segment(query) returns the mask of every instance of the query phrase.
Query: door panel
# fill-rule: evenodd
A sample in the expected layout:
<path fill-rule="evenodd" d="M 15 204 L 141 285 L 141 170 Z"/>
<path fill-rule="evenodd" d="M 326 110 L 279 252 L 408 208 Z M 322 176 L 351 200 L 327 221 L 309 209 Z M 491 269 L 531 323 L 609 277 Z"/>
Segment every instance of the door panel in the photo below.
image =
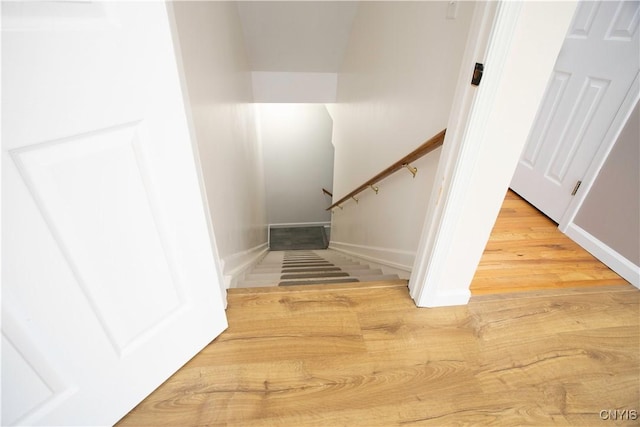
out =
<path fill-rule="evenodd" d="M 140 168 L 144 161 L 135 146 L 140 144 L 137 129 L 140 124 L 129 124 L 80 136 L 12 151 L 12 156 L 28 188 L 85 296 L 118 355 L 122 353 L 141 334 L 182 306 L 181 293 L 175 281 L 175 269 L 169 265 L 163 246 L 161 234 L 148 195 L 152 194 L 145 184 L 150 178 Z M 154 304 L 144 303 L 153 294 Z M 138 285 L 131 287 L 129 281 L 133 281 Z M 146 305 L 147 309 L 143 311 L 139 308 Z"/>
<path fill-rule="evenodd" d="M 117 3 L 81 2 L 17 2 L 3 9 L 2 60 L 3 64 L 2 193 L 2 424 L 93 425 L 113 424 L 227 327 L 223 302 L 190 141 L 165 6 L 158 2 Z"/>
<path fill-rule="evenodd" d="M 557 222 L 561 220 L 571 200 L 573 190 L 577 182 L 582 179 L 603 141 L 639 70 L 638 23 L 640 19 L 640 2 L 596 2 L 586 1 L 579 4 L 556 64 L 520 162 L 510 186 L 522 196 Z"/>
<path fill-rule="evenodd" d="M 18 317 L 9 306 L 3 306 L 2 321 L 2 380 L 3 384 L 2 403 L 2 417 L 4 426 L 5 420 L 12 422 L 18 420 L 25 414 L 34 414 L 45 413 L 49 409 L 54 407 L 76 391 L 70 384 L 66 383 L 61 375 L 54 367 L 45 350 L 38 343 L 34 342 L 24 326 L 20 326 L 17 321 Z M 10 384 L 12 389 L 4 388 L 4 384 Z"/>

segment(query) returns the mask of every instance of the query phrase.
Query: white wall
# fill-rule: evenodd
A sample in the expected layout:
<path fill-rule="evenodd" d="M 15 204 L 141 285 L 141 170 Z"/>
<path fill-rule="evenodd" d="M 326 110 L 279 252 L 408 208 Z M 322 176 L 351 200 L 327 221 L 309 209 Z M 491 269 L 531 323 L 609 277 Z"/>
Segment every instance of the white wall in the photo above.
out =
<path fill-rule="evenodd" d="M 637 265 L 640 265 L 640 149 L 640 110 L 637 103 L 634 110 L 617 140 L 603 167 L 585 199 L 574 221 L 579 226 Z"/>
<path fill-rule="evenodd" d="M 334 123 L 333 141 L 335 146 L 334 199 L 338 199 L 403 156 L 446 127 L 474 5 L 470 2 L 458 2 L 457 19 L 446 20 L 448 2 L 364 2 L 359 5 L 345 58 L 338 79 L 337 104 L 330 107 Z M 334 210 L 331 247 L 388 262 L 409 270 L 413 262 L 440 153 L 439 149 L 415 163 L 419 170 L 414 180 L 408 172 L 397 173 L 380 183 L 378 196 L 370 191 L 361 194 L 357 205 L 352 201 L 346 203 L 343 210 Z"/>
<path fill-rule="evenodd" d="M 337 73 L 286 72 L 257 72 L 253 71 L 252 75 L 254 102 L 259 103 L 334 103 L 336 100 L 337 82 Z"/>
<path fill-rule="evenodd" d="M 257 137 L 255 121 L 255 108 L 252 102 L 251 77 L 247 61 L 236 4 L 229 2 L 173 2 L 172 6 L 187 89 L 193 129 L 197 142 L 206 189 L 206 193 L 219 256 L 222 260 L 223 272 L 227 276 L 266 248 L 267 235 L 262 156 Z"/>
<path fill-rule="evenodd" d="M 332 191 L 333 183 L 333 147 L 331 143 L 332 121 L 324 105 L 318 104 L 259 104 L 259 111 L 261 140 L 264 154 L 267 209 L 268 224 L 289 224 L 323 222 L 329 222 L 331 218 L 330 213 L 325 210 L 331 203 L 330 199 L 322 193 L 322 188 Z"/>
<path fill-rule="evenodd" d="M 252 70 L 256 71 L 293 72 L 337 72 L 342 60 L 352 22 L 359 3 L 355 1 L 236 1 L 238 9 Z"/>

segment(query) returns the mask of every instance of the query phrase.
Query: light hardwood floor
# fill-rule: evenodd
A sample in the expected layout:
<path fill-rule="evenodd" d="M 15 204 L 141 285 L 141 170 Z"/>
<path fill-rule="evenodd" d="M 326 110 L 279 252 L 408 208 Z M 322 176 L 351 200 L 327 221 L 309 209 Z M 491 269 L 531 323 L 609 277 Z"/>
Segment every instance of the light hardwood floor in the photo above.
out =
<path fill-rule="evenodd" d="M 231 290 L 229 296 L 229 328 L 123 419 L 118 426 L 297 426 L 504 425 L 638 425 L 638 420 L 602 421 L 599 414 L 604 410 L 640 410 L 639 379 L 639 291 L 629 285 L 567 289 L 473 297 L 467 306 L 430 309 L 416 309 L 404 281 L 361 284 L 287 287 Z"/>
<path fill-rule="evenodd" d="M 557 224 L 545 216 L 515 193 L 509 189 L 470 288 L 473 295 L 551 289 L 566 287 L 576 287 L 626 284 L 626 281 L 558 230 Z"/>

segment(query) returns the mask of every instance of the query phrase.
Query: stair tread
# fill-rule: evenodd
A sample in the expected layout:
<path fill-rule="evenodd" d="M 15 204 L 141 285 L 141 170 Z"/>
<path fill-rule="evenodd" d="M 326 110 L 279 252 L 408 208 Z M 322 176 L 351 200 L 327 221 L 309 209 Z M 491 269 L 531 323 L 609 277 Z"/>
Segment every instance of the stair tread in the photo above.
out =
<path fill-rule="evenodd" d="M 349 273 L 343 272 L 321 272 L 319 273 L 308 273 L 292 274 L 288 273 L 286 274 L 282 274 L 280 277 L 281 280 L 292 279 L 321 278 L 349 277 Z"/>
<path fill-rule="evenodd" d="M 323 270 L 319 271 L 318 270 L 304 271 L 282 271 L 262 272 L 249 274 L 245 276 L 245 280 L 251 280 L 274 279 L 280 278 L 284 274 L 305 274 L 309 273 L 320 274 L 326 273 L 327 275 L 331 273 L 346 273 L 352 276 L 362 276 L 383 275 L 383 272 L 379 269 L 374 270 L 362 268 L 357 269 L 340 269 L 328 271 Z"/>
<path fill-rule="evenodd" d="M 293 269 L 289 268 L 284 268 L 280 271 L 283 273 L 294 273 L 299 272 L 297 273 L 312 272 L 322 272 L 341 271 L 341 268 L 337 267 L 315 267 L 317 268 L 310 267 L 307 267 L 303 268 L 297 268 Z"/>
<path fill-rule="evenodd" d="M 346 277 L 348 278 L 340 279 L 317 280 L 301 281 L 288 281 L 280 282 L 277 286 L 285 286 L 308 285 L 327 284 L 350 283 L 359 282 L 359 280 L 354 278 Z"/>
<path fill-rule="evenodd" d="M 229 294 L 243 294 L 266 293 L 288 293 L 293 292 L 324 291 L 328 292 L 350 288 L 371 288 L 384 287 L 403 288 L 407 286 L 407 280 L 403 279 L 397 280 L 387 280 L 372 282 L 355 282 L 335 284 L 305 285 L 298 286 L 296 285 L 280 286 L 274 285 L 259 287 L 235 288 L 228 289 Z"/>

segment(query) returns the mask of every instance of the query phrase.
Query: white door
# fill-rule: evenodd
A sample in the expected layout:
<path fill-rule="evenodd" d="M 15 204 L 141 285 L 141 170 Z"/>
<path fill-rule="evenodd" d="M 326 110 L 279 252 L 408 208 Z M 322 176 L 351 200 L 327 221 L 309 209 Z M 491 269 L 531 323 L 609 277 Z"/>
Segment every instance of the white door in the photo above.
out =
<path fill-rule="evenodd" d="M 600 145 L 604 142 L 605 136 L 638 74 L 640 53 L 638 25 L 640 18 L 640 1 L 595 2 L 583 1 L 578 4 L 574 18 L 559 56 L 522 156 L 511 184 L 514 190 L 556 222 L 560 222 L 570 202 L 577 183 L 582 180 Z"/>
<path fill-rule="evenodd" d="M 182 98 L 166 8 L 162 2 L 24 2 L 2 3 L 2 425 L 106 425 L 113 424 L 227 327 L 214 254 L 210 242 Z"/>

